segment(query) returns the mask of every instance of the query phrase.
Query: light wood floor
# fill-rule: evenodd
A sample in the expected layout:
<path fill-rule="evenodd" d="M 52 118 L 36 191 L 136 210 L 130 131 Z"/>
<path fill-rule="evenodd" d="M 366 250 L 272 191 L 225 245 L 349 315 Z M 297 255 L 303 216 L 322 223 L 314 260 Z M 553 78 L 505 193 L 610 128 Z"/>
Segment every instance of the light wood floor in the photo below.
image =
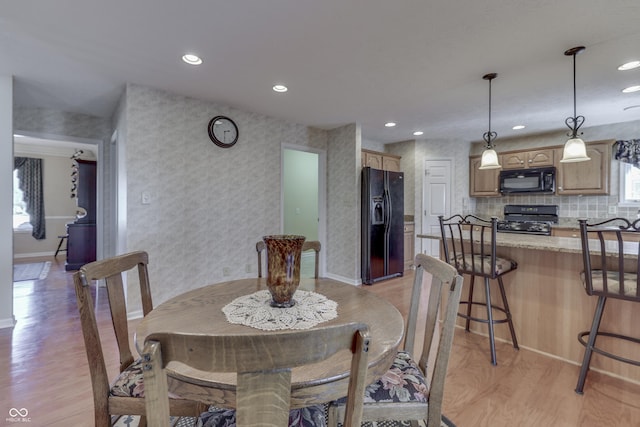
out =
<path fill-rule="evenodd" d="M 640 426 L 640 387 L 593 372 L 589 374 L 583 397 L 574 392 L 578 371 L 577 366 L 525 350 L 515 351 L 508 343 L 497 343 L 498 367 L 490 366 L 487 338 L 458 330 L 455 337 L 445 392 L 444 408 L 446 415 L 460 427 L 495 426 Z M 11 408 L 27 408 L 31 426 L 90 426 L 94 421 L 90 382 L 75 300 L 71 274 L 64 271 L 64 255 L 56 260 L 52 257 L 19 261 L 52 260 L 52 267 L 47 280 L 18 282 L 14 286 L 15 315 L 18 322 L 14 328 L 0 329 L 0 425 L 27 425 L 6 420 Z M 389 300 L 405 315 L 408 309 L 411 278 L 410 274 L 404 278 L 382 282 L 365 288 Z M 112 377 L 117 371 L 117 350 L 110 323 L 104 289 L 99 289 L 97 302 L 98 320 Z M 131 321 L 131 329 L 135 329 L 136 321 Z"/>

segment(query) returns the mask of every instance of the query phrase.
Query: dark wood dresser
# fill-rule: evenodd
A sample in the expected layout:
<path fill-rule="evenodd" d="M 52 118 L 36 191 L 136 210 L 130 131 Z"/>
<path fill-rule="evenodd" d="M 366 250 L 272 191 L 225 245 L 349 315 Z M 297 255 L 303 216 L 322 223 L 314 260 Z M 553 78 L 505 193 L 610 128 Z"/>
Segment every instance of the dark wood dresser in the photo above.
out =
<path fill-rule="evenodd" d="M 66 271 L 77 270 L 83 265 L 96 260 L 96 178 L 97 166 L 95 161 L 76 159 L 76 165 L 75 182 L 72 181 L 75 188 L 71 191 L 77 200 L 78 212 L 82 211 L 84 215 L 79 215 L 73 223 L 67 224 L 67 232 L 68 236 L 67 245 L 67 258 L 65 266 Z"/>

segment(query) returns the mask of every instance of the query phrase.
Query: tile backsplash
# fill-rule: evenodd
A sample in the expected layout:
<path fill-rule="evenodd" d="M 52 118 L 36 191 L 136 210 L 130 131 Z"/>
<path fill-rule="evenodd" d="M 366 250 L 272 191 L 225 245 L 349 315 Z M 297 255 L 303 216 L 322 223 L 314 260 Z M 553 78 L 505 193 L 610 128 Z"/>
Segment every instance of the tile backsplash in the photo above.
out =
<path fill-rule="evenodd" d="M 535 195 L 527 196 L 520 195 L 516 196 L 508 196 L 476 199 L 475 213 L 479 216 L 484 217 L 495 216 L 502 219 L 504 205 L 513 204 L 534 205 L 532 204 L 559 205 L 559 225 L 572 226 L 577 226 L 577 219 L 581 218 L 596 219 L 603 219 L 617 217 L 622 217 L 635 220 L 639 212 L 638 207 L 625 207 L 617 206 L 618 200 L 618 195 L 600 196 L 567 196 L 545 195 Z M 609 213 L 609 206 L 615 207 L 615 213 Z"/>

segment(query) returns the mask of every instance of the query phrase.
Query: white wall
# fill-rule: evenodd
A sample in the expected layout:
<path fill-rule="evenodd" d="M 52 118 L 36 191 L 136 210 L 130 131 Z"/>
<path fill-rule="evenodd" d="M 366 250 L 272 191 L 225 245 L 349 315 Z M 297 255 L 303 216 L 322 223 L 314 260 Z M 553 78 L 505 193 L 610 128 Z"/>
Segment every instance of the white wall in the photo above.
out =
<path fill-rule="evenodd" d="M 13 244 L 12 211 L 13 201 L 13 82 L 12 76 L 0 76 L 0 243 L 0 281 L 0 328 L 12 327 L 14 323 L 13 306 L 13 256 L 12 252 Z"/>

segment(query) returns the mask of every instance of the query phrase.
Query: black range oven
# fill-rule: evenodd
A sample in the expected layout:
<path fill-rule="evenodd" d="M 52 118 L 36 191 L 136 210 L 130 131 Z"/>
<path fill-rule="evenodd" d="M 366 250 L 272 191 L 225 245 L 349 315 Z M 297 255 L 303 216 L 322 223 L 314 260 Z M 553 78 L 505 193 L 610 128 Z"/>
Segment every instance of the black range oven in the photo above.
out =
<path fill-rule="evenodd" d="M 551 235 L 551 226 L 558 223 L 559 209 L 558 205 L 505 205 L 504 210 L 504 220 L 498 221 L 497 228 L 497 232 L 505 232 L 526 234 Z"/>

